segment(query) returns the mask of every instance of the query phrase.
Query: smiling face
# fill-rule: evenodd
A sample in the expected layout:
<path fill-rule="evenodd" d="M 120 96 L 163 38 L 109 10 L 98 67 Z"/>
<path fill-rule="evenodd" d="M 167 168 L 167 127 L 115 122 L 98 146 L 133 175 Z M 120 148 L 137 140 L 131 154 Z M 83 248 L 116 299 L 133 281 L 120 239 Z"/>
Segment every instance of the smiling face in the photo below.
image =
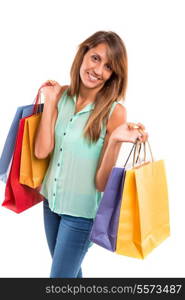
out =
<path fill-rule="evenodd" d="M 113 71 L 108 61 L 108 57 L 107 54 L 108 46 L 104 43 L 100 43 L 102 44 L 99 44 L 95 47 L 91 48 L 84 56 L 80 69 L 80 76 L 82 84 L 87 88 L 100 90 L 108 79 L 111 77 Z"/>

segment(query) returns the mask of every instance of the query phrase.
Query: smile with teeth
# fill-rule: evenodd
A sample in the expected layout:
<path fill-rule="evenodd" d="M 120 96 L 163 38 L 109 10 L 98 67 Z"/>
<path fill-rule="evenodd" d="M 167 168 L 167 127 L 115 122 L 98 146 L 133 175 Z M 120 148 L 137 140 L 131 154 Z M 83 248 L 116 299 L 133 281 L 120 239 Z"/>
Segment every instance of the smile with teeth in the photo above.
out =
<path fill-rule="evenodd" d="M 89 79 L 94 82 L 99 80 L 99 78 L 95 77 L 91 74 L 88 72 L 87 72 Z"/>

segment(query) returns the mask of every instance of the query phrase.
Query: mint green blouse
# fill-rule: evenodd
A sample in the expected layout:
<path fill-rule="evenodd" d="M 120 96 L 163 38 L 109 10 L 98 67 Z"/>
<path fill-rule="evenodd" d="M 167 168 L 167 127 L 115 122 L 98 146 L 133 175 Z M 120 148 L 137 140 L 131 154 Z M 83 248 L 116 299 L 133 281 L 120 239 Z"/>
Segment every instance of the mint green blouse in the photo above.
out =
<path fill-rule="evenodd" d="M 97 142 L 89 144 L 88 140 L 83 137 L 83 129 L 91 112 L 94 108 L 94 103 L 87 104 L 83 109 L 75 114 L 76 100 L 76 95 L 72 97 L 67 96 L 67 91 L 66 89 L 62 96 L 58 102 L 58 115 L 55 126 L 55 146 L 51 156 L 48 168 L 41 186 L 40 193 L 47 199 L 51 210 L 59 214 L 65 214 L 79 217 L 94 218 L 96 214 L 101 198 L 103 193 L 99 192 L 96 188 L 95 183 L 95 176 L 98 163 L 104 141 L 106 130 L 105 126 L 102 126 L 101 134 Z M 123 103 L 120 101 L 115 101 L 112 105 L 109 115 L 109 118 L 114 108 L 117 103 Z"/>

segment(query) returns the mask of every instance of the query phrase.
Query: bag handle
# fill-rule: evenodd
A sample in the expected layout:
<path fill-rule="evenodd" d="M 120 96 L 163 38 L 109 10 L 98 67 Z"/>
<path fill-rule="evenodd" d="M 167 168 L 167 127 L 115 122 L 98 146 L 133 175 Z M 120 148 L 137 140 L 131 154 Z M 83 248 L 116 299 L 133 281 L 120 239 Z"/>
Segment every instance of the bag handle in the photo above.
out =
<path fill-rule="evenodd" d="M 128 161 L 132 153 L 132 152 L 136 146 L 136 142 L 135 142 L 132 147 L 130 152 L 124 165 L 124 169 L 125 168 Z"/>
<path fill-rule="evenodd" d="M 41 89 L 46 86 L 52 86 L 52 85 L 49 81 L 47 82 L 42 84 L 38 90 L 37 94 L 33 102 L 34 105 L 32 114 L 35 114 L 39 112 L 38 110 L 40 109 L 41 111 Z M 62 88 L 64 92 L 68 87 L 69 86 L 64 86 Z"/>
<path fill-rule="evenodd" d="M 147 141 L 142 143 L 138 138 L 137 138 L 135 143 L 133 145 L 130 152 L 124 165 L 124 169 L 125 168 L 131 155 L 134 149 L 134 151 L 132 167 L 134 167 L 140 157 L 141 148 L 143 145 L 144 157 L 144 162 L 146 162 L 146 143 L 147 143 L 150 153 L 152 162 L 154 162 L 154 158 L 151 148 L 150 144 L 148 140 Z M 136 157 L 136 153 L 137 155 L 137 160 Z"/>
<path fill-rule="evenodd" d="M 128 161 L 131 155 L 133 150 L 134 150 L 134 160 L 135 162 L 136 151 L 139 144 L 139 146 L 138 155 L 136 160 L 136 164 L 139 158 L 141 147 L 141 143 L 137 143 L 137 141 L 136 141 L 133 146 L 130 152 L 124 165 L 124 169 L 125 168 Z"/>
<path fill-rule="evenodd" d="M 146 163 L 146 143 L 148 146 L 151 158 L 151 161 L 154 162 L 154 158 L 151 148 L 150 144 L 148 140 L 147 141 L 142 143 L 137 139 L 135 145 L 135 149 L 134 153 L 133 164 L 132 166 L 134 167 L 138 160 L 137 158 L 137 160 L 135 159 L 136 153 L 137 147 L 138 149 L 138 144 L 143 144 L 144 154 L 144 163 Z"/>
<path fill-rule="evenodd" d="M 47 83 L 42 84 L 38 90 L 37 94 L 33 102 L 34 106 L 33 109 L 32 114 L 35 114 L 39 112 L 39 108 L 41 113 L 41 96 L 40 98 L 41 94 L 41 89 L 46 86 L 50 86 L 53 85 L 49 82 Z"/>

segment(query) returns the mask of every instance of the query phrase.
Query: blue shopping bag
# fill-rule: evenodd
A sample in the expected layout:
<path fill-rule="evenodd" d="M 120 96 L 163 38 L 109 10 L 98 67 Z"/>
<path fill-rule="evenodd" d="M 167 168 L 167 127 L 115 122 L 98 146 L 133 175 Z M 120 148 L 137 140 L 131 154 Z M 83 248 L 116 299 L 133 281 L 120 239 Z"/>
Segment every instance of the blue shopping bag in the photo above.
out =
<path fill-rule="evenodd" d="M 34 104 L 30 104 L 32 105 L 20 106 L 18 107 L 11 125 L 5 142 L 0 159 L 0 180 L 6 183 L 7 181 L 9 169 L 13 154 L 19 124 L 20 119 L 21 119 L 30 115 L 32 115 L 34 106 Z M 43 110 L 43 104 L 44 106 L 43 102 L 39 107 L 42 112 Z"/>

